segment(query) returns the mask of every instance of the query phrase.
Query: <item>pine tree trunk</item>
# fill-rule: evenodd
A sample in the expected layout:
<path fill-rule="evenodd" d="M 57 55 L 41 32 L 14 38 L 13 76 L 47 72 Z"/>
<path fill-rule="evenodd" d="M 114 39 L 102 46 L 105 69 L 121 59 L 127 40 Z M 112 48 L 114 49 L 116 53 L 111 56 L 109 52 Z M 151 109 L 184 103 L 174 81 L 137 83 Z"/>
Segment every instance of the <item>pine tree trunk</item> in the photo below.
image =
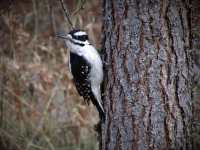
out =
<path fill-rule="evenodd" d="M 106 113 L 106 119 L 105 123 L 102 127 L 102 137 L 101 150 L 144 150 L 181 149 L 185 150 L 191 149 L 191 140 L 190 136 L 191 120 L 192 113 L 191 112 L 191 59 L 189 52 L 191 47 L 190 34 L 190 10 L 187 0 L 134 0 L 130 1 L 126 0 L 103 0 L 103 32 L 104 34 L 103 41 L 106 65 L 105 67 L 104 106 Z"/>

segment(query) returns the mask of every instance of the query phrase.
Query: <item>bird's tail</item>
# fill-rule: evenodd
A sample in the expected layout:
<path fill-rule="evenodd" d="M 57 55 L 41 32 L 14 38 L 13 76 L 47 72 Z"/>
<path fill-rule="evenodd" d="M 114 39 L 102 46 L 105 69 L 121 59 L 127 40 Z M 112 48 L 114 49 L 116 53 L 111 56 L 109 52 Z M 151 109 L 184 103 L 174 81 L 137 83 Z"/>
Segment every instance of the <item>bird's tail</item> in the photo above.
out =
<path fill-rule="evenodd" d="M 93 95 L 91 99 L 93 104 L 94 104 L 98 111 L 99 115 L 100 118 L 103 123 L 105 120 L 105 112 L 102 105 L 100 100 L 97 100 Z"/>
<path fill-rule="evenodd" d="M 106 121 L 105 120 L 105 112 L 101 104 L 97 104 L 99 105 L 95 105 L 99 113 L 99 116 L 102 122 Z"/>
<path fill-rule="evenodd" d="M 102 103 L 101 96 L 100 92 L 101 94 L 100 88 L 92 88 L 93 93 L 91 98 L 92 102 L 96 107 L 99 113 L 99 116 L 101 120 L 101 122 L 104 122 L 105 120 L 105 113 Z"/>

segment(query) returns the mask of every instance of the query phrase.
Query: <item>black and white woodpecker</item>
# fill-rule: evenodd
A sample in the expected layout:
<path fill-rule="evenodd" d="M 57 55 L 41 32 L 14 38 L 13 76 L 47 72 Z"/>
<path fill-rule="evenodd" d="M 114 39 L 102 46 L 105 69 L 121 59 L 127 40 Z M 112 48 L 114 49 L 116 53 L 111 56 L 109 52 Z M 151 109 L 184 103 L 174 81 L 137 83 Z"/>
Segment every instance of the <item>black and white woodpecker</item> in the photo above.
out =
<path fill-rule="evenodd" d="M 70 51 L 69 60 L 69 67 L 70 71 L 72 74 L 74 83 L 78 92 L 84 99 L 87 103 L 91 100 L 92 102 L 96 107 L 99 113 L 100 119 L 103 120 L 105 119 L 105 114 L 102 103 L 101 96 L 101 84 L 103 80 L 103 66 L 101 58 L 97 50 L 89 42 L 88 36 L 86 32 L 81 30 L 72 30 L 72 31 L 65 35 L 59 35 L 57 36 L 63 39 L 64 39 L 67 47 Z"/>

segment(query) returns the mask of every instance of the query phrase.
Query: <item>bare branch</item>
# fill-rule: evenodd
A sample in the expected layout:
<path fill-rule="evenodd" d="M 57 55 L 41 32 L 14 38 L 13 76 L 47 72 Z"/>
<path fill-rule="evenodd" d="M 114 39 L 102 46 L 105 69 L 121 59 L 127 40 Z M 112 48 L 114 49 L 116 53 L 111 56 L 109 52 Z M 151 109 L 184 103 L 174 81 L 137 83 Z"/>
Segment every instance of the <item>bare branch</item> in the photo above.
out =
<path fill-rule="evenodd" d="M 80 10 L 84 9 L 84 6 L 86 2 L 86 0 L 81 0 L 81 4 L 80 5 L 72 14 L 72 16 L 75 16 Z"/>
<path fill-rule="evenodd" d="M 69 24 L 72 28 L 74 28 L 69 14 L 64 4 L 63 0 L 60 0 L 61 5 L 65 15 Z"/>

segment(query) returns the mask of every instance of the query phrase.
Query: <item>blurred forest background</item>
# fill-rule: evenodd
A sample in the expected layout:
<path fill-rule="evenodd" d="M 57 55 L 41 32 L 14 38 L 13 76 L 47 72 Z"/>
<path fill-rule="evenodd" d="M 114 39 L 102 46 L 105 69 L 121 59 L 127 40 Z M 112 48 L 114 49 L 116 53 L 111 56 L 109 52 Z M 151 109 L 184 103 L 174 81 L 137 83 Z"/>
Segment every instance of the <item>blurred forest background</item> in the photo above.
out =
<path fill-rule="evenodd" d="M 59 0 L 0 0 L 0 7 L 0 74 L 0 150 L 13 150 L 73 150 L 94 150 L 98 148 L 97 136 L 93 126 L 98 122 L 98 114 L 91 104 L 89 108 L 78 95 L 76 90 L 72 83 L 70 75 L 68 71 L 68 53 L 63 41 L 54 37 L 57 33 L 70 31 L 69 25 L 65 17 Z M 101 12 L 100 0 L 80 0 L 68 1 L 64 0 L 65 4 L 71 16 L 73 24 L 82 29 L 85 29 L 89 34 L 91 42 L 98 48 L 100 48 Z"/>
<path fill-rule="evenodd" d="M 68 71 L 68 53 L 63 41 L 54 37 L 57 33 L 69 31 L 69 25 L 66 20 L 59 0 L 1 0 L 0 3 L 0 94 L 0 150 L 15 150 L 93 150 L 98 149 L 97 135 L 94 130 L 94 125 L 98 120 L 98 116 L 96 111 L 91 104 L 89 108 L 78 95 L 75 88 L 72 83 L 70 75 Z M 101 25 L 102 21 L 101 14 L 101 5 L 100 0 L 78 0 L 70 1 L 64 0 L 65 4 L 69 11 L 74 25 L 88 32 L 91 41 L 99 50 L 101 47 Z M 195 147 L 200 147 L 200 70 L 200 41 L 200 4 L 199 0 L 194 0 L 192 6 L 192 24 L 193 46 L 194 65 L 193 108 L 194 117 L 193 120 L 193 139 Z"/>

